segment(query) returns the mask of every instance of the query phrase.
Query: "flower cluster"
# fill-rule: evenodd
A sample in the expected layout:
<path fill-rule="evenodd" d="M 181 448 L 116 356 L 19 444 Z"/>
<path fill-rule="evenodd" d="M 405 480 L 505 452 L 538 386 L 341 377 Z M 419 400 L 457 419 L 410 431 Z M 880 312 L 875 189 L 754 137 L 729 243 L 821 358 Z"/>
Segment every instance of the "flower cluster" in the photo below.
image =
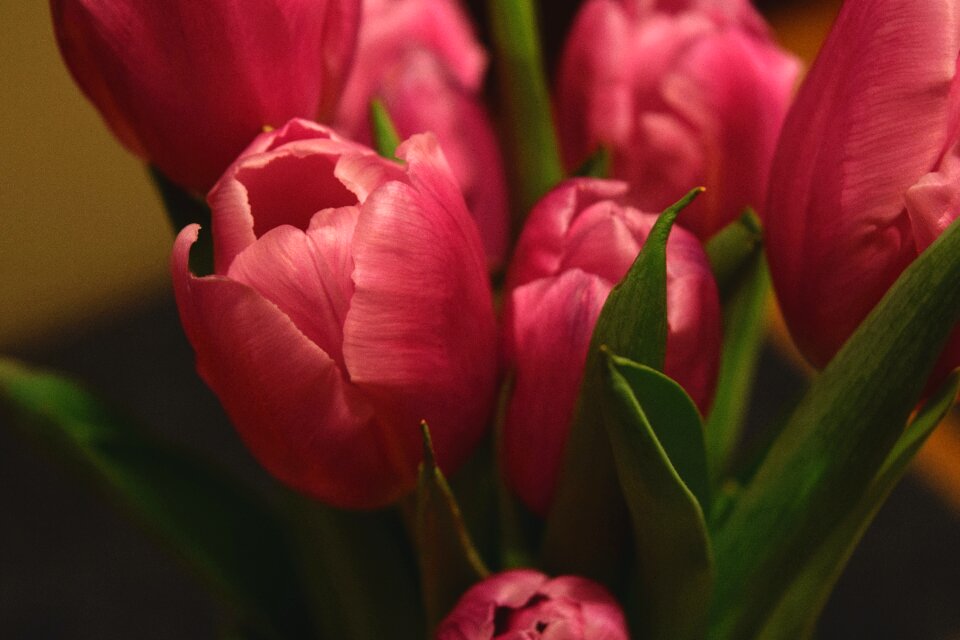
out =
<path fill-rule="evenodd" d="M 507 486 L 536 517 L 550 513 L 562 474 L 592 338 L 608 296 L 630 271 L 663 210 L 699 184 L 707 192 L 681 214 L 665 245 L 666 344 L 662 372 L 680 385 L 701 415 L 709 415 L 717 384 L 723 338 L 721 297 L 704 245 L 751 207 L 761 214 L 773 284 L 800 350 L 817 366 L 825 366 L 908 265 L 960 215 L 960 106 L 956 64 L 960 43 L 957 2 L 919 4 L 902 0 L 849 0 L 791 108 L 800 64 L 779 48 L 748 0 L 586 0 L 561 55 L 552 104 L 568 177 L 541 198 L 512 238 L 503 155 L 483 96 L 487 56 L 457 0 L 265 0 L 240 5 L 232 1 L 51 0 L 58 42 L 72 74 L 121 142 L 190 194 L 207 194 L 214 251 L 213 274 L 196 276 L 189 267 L 198 225 L 180 229 L 171 260 L 176 301 L 199 370 L 259 463 L 284 484 L 337 508 L 372 509 L 395 504 L 413 490 L 423 458 L 422 422 L 428 423 L 438 466 L 454 474 L 492 431 L 500 389 L 504 405 L 497 455 Z M 605 588 L 584 578 L 520 570 L 497 574 L 468 590 L 437 632 L 441 640 L 511 638 L 627 639 L 626 623 L 617 601 Z M 379 99 L 404 141 L 391 159 L 377 154 L 368 109 Z M 609 177 L 574 177 L 577 168 L 603 149 L 610 154 Z M 959 332 L 941 359 L 934 381 L 960 362 Z M 490 273 L 507 273 L 502 291 L 495 290 Z"/>

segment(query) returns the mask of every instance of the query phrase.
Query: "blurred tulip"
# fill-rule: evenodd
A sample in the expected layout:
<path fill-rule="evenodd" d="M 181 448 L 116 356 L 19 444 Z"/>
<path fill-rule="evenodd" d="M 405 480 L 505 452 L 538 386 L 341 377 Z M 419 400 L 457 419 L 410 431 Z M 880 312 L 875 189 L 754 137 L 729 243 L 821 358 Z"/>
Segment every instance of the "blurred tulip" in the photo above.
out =
<path fill-rule="evenodd" d="M 761 207 L 765 202 L 767 178 L 777 136 L 789 103 L 799 64 L 774 44 L 763 21 L 746 0 L 589 0 L 579 13 L 567 41 L 560 68 L 557 96 L 558 124 L 566 162 L 572 171 L 602 145 L 611 150 L 611 174 L 631 184 L 630 204 L 647 211 L 661 211 L 694 187 L 703 184 L 708 190 L 684 212 L 683 224 L 704 240 L 739 216 L 746 206 Z"/>
<path fill-rule="evenodd" d="M 503 164 L 492 124 L 481 100 L 482 83 L 487 64 L 486 54 L 473 34 L 469 20 L 454 0 L 366 0 L 355 63 L 339 106 L 336 123 L 338 129 L 359 142 L 370 144 L 372 136 L 368 114 L 370 102 L 375 98 L 383 100 L 402 138 L 427 130 L 435 133 L 465 196 L 468 207 L 478 224 L 487 254 L 492 264 L 501 264 L 505 258 L 508 227 L 508 212 Z"/>
<path fill-rule="evenodd" d="M 485 430 L 496 384 L 495 321 L 481 241 L 450 171 L 432 135 L 413 136 L 397 150 L 405 166 L 387 160 L 315 123 L 295 119 L 279 130 L 259 136 L 210 192 L 217 274 L 199 279 L 188 272 L 188 252 L 198 233 L 195 225 L 185 228 L 177 239 L 172 260 L 176 298 L 186 333 L 196 352 L 198 371 L 219 398 L 251 451 L 270 472 L 291 486 L 336 506 L 362 509 L 387 504 L 412 487 L 422 449 L 419 421 L 429 421 L 440 466 L 452 472 L 472 450 Z"/>
<path fill-rule="evenodd" d="M 602 586 L 584 578 L 573 576 L 564 576 L 551 579 L 534 570 L 513 570 L 494 575 L 473 587 L 464 594 L 454 609 L 439 627 L 436 640 L 535 640 L 539 639 L 574 640 L 628 640 L 629 636 L 623 612 L 615 600 Z"/>
<path fill-rule="evenodd" d="M 620 204 L 628 196 L 626 183 L 592 179 L 577 179 L 564 182 L 535 206 L 522 233 L 509 274 L 505 332 L 507 357 L 515 372 L 515 384 L 504 427 L 503 453 L 508 481 L 524 502 L 536 513 L 545 514 L 551 503 L 560 468 L 594 326 L 610 290 L 630 269 L 657 216 Z M 667 245 L 667 307 L 668 333 L 665 372 L 684 387 L 703 412 L 711 403 L 718 367 L 721 336 L 718 293 L 707 259 L 696 236 L 675 226 Z"/>
<path fill-rule="evenodd" d="M 818 368 L 827 363 L 909 263 L 960 214 L 960 84 L 957 79 L 957 58 L 960 51 L 960 2 L 915 3 L 909 0 L 850 0 L 846 2 L 786 121 L 773 166 L 765 219 L 769 260 L 776 292 L 793 337 L 803 354 Z M 958 334 L 940 364 L 942 370 L 960 363 L 960 338 Z"/>
<path fill-rule="evenodd" d="M 60 50 L 74 78 L 121 142 L 180 186 L 199 193 L 206 192 L 234 159 L 265 126 L 280 126 L 293 117 L 330 117 L 353 54 L 360 11 L 360 0 L 264 0 L 242 3 L 232 0 L 171 0 L 163 3 L 138 0 L 51 0 L 53 21 Z"/>

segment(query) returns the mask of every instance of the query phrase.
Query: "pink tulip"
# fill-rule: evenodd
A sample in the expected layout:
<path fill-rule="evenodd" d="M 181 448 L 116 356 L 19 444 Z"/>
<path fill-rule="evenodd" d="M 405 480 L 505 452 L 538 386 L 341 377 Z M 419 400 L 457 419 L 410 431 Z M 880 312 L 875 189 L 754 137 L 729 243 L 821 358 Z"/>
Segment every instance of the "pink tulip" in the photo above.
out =
<path fill-rule="evenodd" d="M 251 3 L 234 0 L 169 0 L 163 3 L 140 0 L 50 0 L 54 25 L 61 52 L 77 83 L 100 112 L 114 133 L 129 150 L 152 164 L 173 181 L 196 192 L 206 192 L 238 154 L 266 125 L 280 126 L 292 117 L 330 116 L 353 54 L 360 11 L 360 0 L 260 0 Z"/>
<path fill-rule="evenodd" d="M 552 500 L 594 326 L 611 288 L 627 273 L 657 217 L 622 204 L 628 189 L 625 183 L 592 179 L 576 179 L 561 184 L 534 207 L 519 242 L 508 278 L 509 293 L 506 326 L 507 358 L 515 372 L 515 386 L 506 417 L 502 450 L 508 482 L 534 512 L 545 515 Z M 709 407 L 718 368 L 720 344 L 720 312 L 716 285 L 700 242 L 690 233 L 679 227 L 673 229 L 667 245 L 667 301 L 668 335 L 665 371 L 685 388 L 703 412 Z"/>
<path fill-rule="evenodd" d="M 774 163 L 765 218 L 770 265 L 776 292 L 795 342 L 816 367 L 826 364 L 904 269 L 924 249 L 960 214 L 960 89 L 956 63 L 960 49 L 960 1 L 919 3 L 908 0 L 847 0 L 786 121 Z M 960 334 L 941 361 L 941 370 L 960 363 Z"/>
<path fill-rule="evenodd" d="M 468 207 L 478 224 L 492 266 L 503 262 L 507 243 L 508 217 L 505 181 L 501 156 L 490 119 L 481 101 L 482 84 L 487 64 L 486 54 L 474 35 L 468 18 L 454 0 L 366 0 L 355 63 L 338 110 L 336 121 L 337 128 L 353 139 L 369 144 L 372 136 L 368 114 L 370 102 L 375 98 L 382 99 L 402 137 L 425 131 L 434 131 L 464 193 Z"/>
<path fill-rule="evenodd" d="M 766 196 L 765 186 L 778 133 L 787 109 L 799 67 L 797 61 L 774 45 L 761 18 L 746 0 L 589 0 L 580 11 L 567 41 L 560 68 L 557 97 L 558 124 L 566 162 L 571 171 L 603 145 L 611 151 L 612 176 L 631 184 L 630 203 L 646 211 L 661 211 L 698 184 L 708 189 L 684 214 L 684 225 L 704 240 L 739 216 L 746 206 L 762 207 Z"/>
<path fill-rule="evenodd" d="M 513 570 L 494 575 L 474 586 L 464 594 L 454 609 L 439 627 L 436 640 L 628 640 L 629 636 L 623 612 L 615 600 L 602 586 L 584 578 L 573 576 L 564 576 L 551 579 L 535 570 Z"/>
<path fill-rule="evenodd" d="M 433 136 L 414 135 L 397 150 L 405 166 L 389 161 L 313 122 L 293 120 L 280 130 L 260 135 L 232 166 L 209 194 L 217 274 L 199 279 L 188 271 L 188 253 L 197 236 L 197 225 L 185 228 L 176 240 L 172 263 L 176 297 L 185 331 L 196 352 L 198 372 L 217 395 L 251 451 L 270 472 L 291 486 L 338 507 L 365 508 L 387 504 L 412 487 L 422 449 L 419 422 L 425 418 L 431 426 L 439 463 L 449 473 L 472 451 L 485 430 L 496 383 L 495 322 L 482 245 L 456 184 Z"/>

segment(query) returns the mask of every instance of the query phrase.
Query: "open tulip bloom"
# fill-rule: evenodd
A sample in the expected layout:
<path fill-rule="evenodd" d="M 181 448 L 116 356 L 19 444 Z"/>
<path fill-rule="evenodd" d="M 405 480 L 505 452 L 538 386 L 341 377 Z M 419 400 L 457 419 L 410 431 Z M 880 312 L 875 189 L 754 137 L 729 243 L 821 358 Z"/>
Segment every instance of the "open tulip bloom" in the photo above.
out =
<path fill-rule="evenodd" d="M 148 162 L 177 231 L 170 262 L 175 298 L 199 376 L 216 395 L 248 450 L 276 482 L 265 492 L 147 434 L 70 380 L 14 362 L 0 362 L 0 405 L 18 429 L 98 480 L 181 554 L 227 602 L 236 637 L 479 640 L 723 640 L 808 637 L 850 553 L 921 445 L 955 403 L 960 361 L 960 84 L 960 1 L 846 0 L 820 55 L 798 89 L 799 62 L 777 47 L 762 19 L 746 0 L 586 0 L 574 21 L 549 92 L 531 0 L 489 1 L 492 50 L 488 54 L 456 0 L 281 0 L 148 3 L 141 0 L 50 0 L 55 30 L 66 65 L 121 143 Z M 819 369 L 787 419 L 764 425 L 766 446 L 746 457 L 740 446 L 764 331 L 769 279 L 799 349 Z M 499 106 L 485 104 L 487 61 L 497 70 Z"/>

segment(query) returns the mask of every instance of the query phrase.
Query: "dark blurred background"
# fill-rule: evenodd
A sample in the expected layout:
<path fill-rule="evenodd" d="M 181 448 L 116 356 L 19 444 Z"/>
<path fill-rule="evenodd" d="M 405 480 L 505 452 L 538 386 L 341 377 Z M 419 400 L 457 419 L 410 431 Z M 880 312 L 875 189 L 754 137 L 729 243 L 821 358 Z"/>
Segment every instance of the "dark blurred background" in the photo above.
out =
<path fill-rule="evenodd" d="M 216 401 L 194 374 L 192 354 L 179 327 L 165 270 L 172 234 L 140 163 L 122 151 L 70 81 L 53 44 L 47 3 L 1 0 L 0 71 L 6 82 L 0 114 L 0 211 L 4 221 L 0 247 L 0 353 L 72 374 L 168 439 L 192 448 L 262 486 L 272 483 L 243 449 Z M 100 494 L 21 441 L 0 424 L 0 639 L 216 638 L 221 611 L 189 573 L 172 556 Z M 960 640 L 960 428 L 954 423 L 942 426 L 882 511 L 855 554 L 823 616 L 819 638 L 884 638 Z M 796 394 L 804 375 L 775 320 L 771 321 L 771 343 L 764 353 L 753 423 L 760 424 L 782 413 Z M 769 0 L 761 4 L 783 44 L 810 61 L 839 4 L 837 0 L 805 3 Z M 544 37 L 551 66 L 578 1 L 542 2 Z M 480 21 L 483 2 L 470 2 Z"/>

